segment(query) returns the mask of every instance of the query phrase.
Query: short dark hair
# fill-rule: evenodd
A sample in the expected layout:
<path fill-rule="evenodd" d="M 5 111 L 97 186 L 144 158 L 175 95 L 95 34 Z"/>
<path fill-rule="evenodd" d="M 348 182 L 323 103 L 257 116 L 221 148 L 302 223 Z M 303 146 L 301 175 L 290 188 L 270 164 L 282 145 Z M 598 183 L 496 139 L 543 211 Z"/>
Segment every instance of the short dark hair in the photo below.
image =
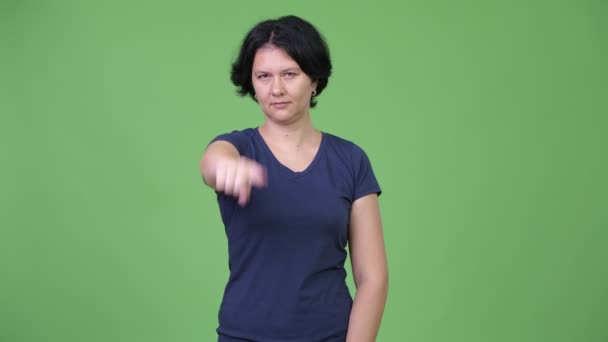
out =
<path fill-rule="evenodd" d="M 255 55 L 258 49 L 267 43 L 283 49 L 288 55 L 296 61 L 304 73 L 308 75 L 313 81 L 317 81 L 316 96 L 319 96 L 327 85 L 332 69 L 328 46 L 321 34 L 311 23 L 296 16 L 291 15 L 260 22 L 249 31 L 242 43 L 238 57 L 232 65 L 231 80 L 237 88 L 237 93 L 241 96 L 249 95 L 257 103 L 252 81 L 252 68 Z M 310 108 L 315 107 L 316 99 L 311 97 Z"/>

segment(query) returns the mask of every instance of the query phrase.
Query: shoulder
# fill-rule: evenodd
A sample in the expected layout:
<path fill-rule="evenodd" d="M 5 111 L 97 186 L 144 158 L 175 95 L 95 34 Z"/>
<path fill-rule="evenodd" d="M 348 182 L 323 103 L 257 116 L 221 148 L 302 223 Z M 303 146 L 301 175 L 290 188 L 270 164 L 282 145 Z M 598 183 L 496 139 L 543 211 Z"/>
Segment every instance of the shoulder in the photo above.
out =
<path fill-rule="evenodd" d="M 350 189 L 351 197 L 353 201 L 367 194 L 372 193 L 380 194 L 381 190 L 374 174 L 369 158 L 363 149 L 358 145 L 352 141 L 328 133 L 324 133 L 327 138 L 327 148 L 329 155 L 330 162 L 334 165 L 342 165 L 338 168 L 349 175 L 351 191 Z"/>
<path fill-rule="evenodd" d="M 219 140 L 223 140 L 231 142 L 234 140 L 243 141 L 250 140 L 254 138 L 255 132 L 255 128 L 246 128 L 239 130 L 234 130 L 230 132 L 225 132 L 218 135 L 212 139 L 211 143 Z"/>
<path fill-rule="evenodd" d="M 324 132 L 324 135 L 327 139 L 327 144 L 330 149 L 338 153 L 351 159 L 358 159 L 365 155 L 364 149 L 352 141 L 335 135 L 330 133 Z"/>
<path fill-rule="evenodd" d="M 244 154 L 247 150 L 249 145 L 251 145 L 253 138 L 254 140 L 255 130 L 254 128 L 247 128 L 239 130 L 233 130 L 233 131 L 220 134 L 213 138 L 209 144 L 213 143 L 217 141 L 225 141 L 230 143 L 236 147 L 240 154 Z"/>
<path fill-rule="evenodd" d="M 225 132 L 218 135 L 214 140 L 217 140 L 218 138 L 227 137 L 249 138 L 253 137 L 255 133 L 255 129 L 253 128 L 245 128 L 243 129 L 237 130 L 233 130 L 230 132 Z"/>

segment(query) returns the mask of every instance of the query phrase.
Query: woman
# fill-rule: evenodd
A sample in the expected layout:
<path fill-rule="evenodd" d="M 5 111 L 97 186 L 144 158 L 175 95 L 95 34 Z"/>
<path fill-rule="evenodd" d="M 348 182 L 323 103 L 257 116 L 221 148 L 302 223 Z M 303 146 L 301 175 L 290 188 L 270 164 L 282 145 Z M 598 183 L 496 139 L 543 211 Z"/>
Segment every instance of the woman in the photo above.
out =
<path fill-rule="evenodd" d="M 379 328 L 388 290 L 387 266 L 378 201 L 381 192 L 368 159 L 363 150 L 351 142 L 313 128 L 309 111 L 327 84 L 332 69 L 328 49 L 320 34 L 310 23 L 292 15 L 258 23 L 247 35 L 232 69 L 232 81 L 238 87 L 240 95 L 250 95 L 260 106 L 264 115 L 263 124 L 257 127 L 220 135 L 209 144 L 201 159 L 200 167 L 204 182 L 216 192 L 228 239 L 230 275 L 219 312 L 218 341 L 301 342 L 334 341 L 374 341 Z M 357 295 L 353 302 L 345 281 L 346 273 L 344 267 L 348 241 Z"/>

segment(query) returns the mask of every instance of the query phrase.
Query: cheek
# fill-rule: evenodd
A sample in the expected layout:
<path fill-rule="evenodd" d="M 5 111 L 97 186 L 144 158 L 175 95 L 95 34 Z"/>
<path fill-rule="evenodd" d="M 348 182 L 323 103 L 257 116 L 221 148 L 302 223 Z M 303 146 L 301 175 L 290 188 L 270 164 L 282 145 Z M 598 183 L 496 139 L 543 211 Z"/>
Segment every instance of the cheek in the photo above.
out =
<path fill-rule="evenodd" d="M 252 83 L 254 93 L 258 96 L 261 95 L 261 87 L 255 82 Z"/>
<path fill-rule="evenodd" d="M 298 94 L 302 101 L 307 102 L 308 102 L 312 92 L 311 87 L 307 84 L 303 84 L 298 87 Z"/>
<path fill-rule="evenodd" d="M 260 104 L 263 103 L 266 95 L 264 87 L 259 84 L 253 83 L 253 89 L 257 100 Z"/>
<path fill-rule="evenodd" d="M 258 82 L 253 84 L 253 89 L 258 96 L 259 97 L 265 97 L 268 92 L 268 85 L 263 83 Z"/>

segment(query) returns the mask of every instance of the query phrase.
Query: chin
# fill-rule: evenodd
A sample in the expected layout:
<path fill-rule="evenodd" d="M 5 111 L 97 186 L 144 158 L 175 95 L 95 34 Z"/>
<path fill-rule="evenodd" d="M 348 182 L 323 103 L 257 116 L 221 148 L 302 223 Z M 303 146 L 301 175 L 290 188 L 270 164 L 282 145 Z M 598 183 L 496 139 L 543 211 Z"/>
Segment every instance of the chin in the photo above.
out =
<path fill-rule="evenodd" d="M 296 117 L 293 114 L 289 113 L 282 113 L 270 112 L 272 113 L 267 113 L 266 116 L 273 121 L 283 123 L 289 123 L 295 121 Z"/>
<path fill-rule="evenodd" d="M 296 120 L 295 119 L 293 116 L 279 116 L 273 115 L 275 116 L 271 116 L 271 119 L 276 122 L 285 123 L 290 123 Z"/>

